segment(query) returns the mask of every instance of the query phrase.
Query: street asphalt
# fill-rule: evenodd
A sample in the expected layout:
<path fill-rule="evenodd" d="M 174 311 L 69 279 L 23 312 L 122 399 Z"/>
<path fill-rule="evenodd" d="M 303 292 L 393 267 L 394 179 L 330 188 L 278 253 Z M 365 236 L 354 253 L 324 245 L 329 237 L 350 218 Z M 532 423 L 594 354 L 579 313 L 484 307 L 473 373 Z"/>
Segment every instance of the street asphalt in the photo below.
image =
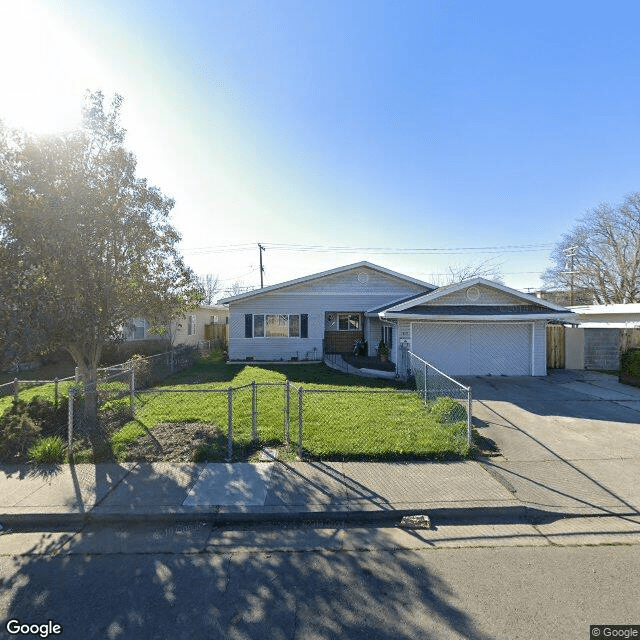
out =
<path fill-rule="evenodd" d="M 432 527 L 419 532 L 423 539 L 443 542 L 442 531 L 450 531 L 450 539 L 512 539 L 514 544 L 640 543 L 640 389 L 619 384 L 614 377 L 592 372 L 556 371 L 543 378 L 468 378 L 463 381 L 472 386 L 474 420 L 480 433 L 497 444 L 498 454 L 460 462 L 373 463 L 369 462 L 292 462 L 269 459 L 256 463 L 122 463 L 0 467 L 0 523 L 3 532 L 28 529 L 48 530 L 98 524 L 109 527 L 125 524 L 205 522 L 220 525 L 285 522 L 347 522 L 354 526 L 375 523 L 385 526 L 401 525 L 402 517 L 413 514 L 428 514 Z"/>

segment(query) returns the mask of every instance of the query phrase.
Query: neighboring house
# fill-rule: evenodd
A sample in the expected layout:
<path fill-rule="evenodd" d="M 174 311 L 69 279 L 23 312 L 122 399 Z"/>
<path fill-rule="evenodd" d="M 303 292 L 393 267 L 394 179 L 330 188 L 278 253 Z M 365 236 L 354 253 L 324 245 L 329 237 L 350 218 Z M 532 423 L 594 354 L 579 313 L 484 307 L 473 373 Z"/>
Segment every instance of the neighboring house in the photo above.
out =
<path fill-rule="evenodd" d="M 367 262 L 360 262 L 221 300 L 230 307 L 229 356 L 231 360 L 316 360 L 331 352 L 351 352 L 357 339 L 367 340 L 369 355 L 375 355 L 380 340 L 384 340 L 401 376 L 408 369 L 407 350 L 412 351 L 449 375 L 546 375 L 546 321 L 572 318 L 571 312 L 562 307 L 481 278 L 441 288 Z"/>
<path fill-rule="evenodd" d="M 202 305 L 196 309 L 188 312 L 182 317 L 171 321 L 171 333 L 173 345 L 196 345 L 200 342 L 209 339 L 207 329 L 208 325 L 222 325 L 226 327 L 228 323 L 229 311 L 226 305 Z M 129 330 L 125 336 L 126 340 L 148 340 L 169 339 L 169 332 L 161 334 L 150 331 L 150 325 L 144 318 L 133 318 Z M 223 332 L 226 336 L 228 330 Z"/>
<path fill-rule="evenodd" d="M 572 326 L 565 328 L 565 365 L 566 369 L 617 370 L 620 364 L 620 353 L 630 347 L 640 346 L 640 304 L 589 305 L 569 307 L 576 314 Z"/>
<path fill-rule="evenodd" d="M 531 293 L 535 296 L 553 303 L 557 305 L 561 305 L 569 309 L 573 305 L 586 305 L 594 303 L 594 294 L 592 290 L 584 289 L 576 287 L 573 292 L 566 290 L 538 290 Z"/>

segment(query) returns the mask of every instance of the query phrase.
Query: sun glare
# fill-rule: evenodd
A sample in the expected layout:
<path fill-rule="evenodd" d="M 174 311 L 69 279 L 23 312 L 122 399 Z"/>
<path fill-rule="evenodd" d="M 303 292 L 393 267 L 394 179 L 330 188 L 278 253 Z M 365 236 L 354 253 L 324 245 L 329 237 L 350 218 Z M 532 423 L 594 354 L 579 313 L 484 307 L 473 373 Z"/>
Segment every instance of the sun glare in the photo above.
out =
<path fill-rule="evenodd" d="M 86 88 L 92 88 L 96 81 L 95 65 L 85 49 L 70 35 L 69 30 L 41 5 L 29 0 L 3 0 L 0 4 L 0 59 L 4 60 L 2 88 L 0 92 L 0 118 L 10 125 L 17 126 L 36 132 L 58 132 L 72 127 L 79 121 L 82 96 Z"/>

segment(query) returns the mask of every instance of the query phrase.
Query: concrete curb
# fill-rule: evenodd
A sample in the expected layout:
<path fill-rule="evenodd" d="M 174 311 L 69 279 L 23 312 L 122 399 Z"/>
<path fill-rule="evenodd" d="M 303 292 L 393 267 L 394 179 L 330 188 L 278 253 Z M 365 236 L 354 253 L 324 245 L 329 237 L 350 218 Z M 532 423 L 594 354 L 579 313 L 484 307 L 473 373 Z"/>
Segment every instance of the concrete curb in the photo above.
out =
<path fill-rule="evenodd" d="M 613 517 L 640 517 L 640 512 L 635 511 L 615 512 L 555 511 L 522 504 L 509 506 L 445 507 L 422 509 L 355 510 L 277 512 L 233 512 L 218 510 L 183 510 L 122 512 L 50 513 L 0 514 L 0 524 L 4 530 L 37 530 L 79 528 L 90 525 L 172 525 L 190 523 L 204 523 L 214 526 L 261 526 L 282 524 L 323 525 L 339 524 L 353 526 L 358 524 L 396 526 L 404 516 L 427 515 L 434 525 L 484 525 L 521 524 L 539 525 L 563 519 Z"/>

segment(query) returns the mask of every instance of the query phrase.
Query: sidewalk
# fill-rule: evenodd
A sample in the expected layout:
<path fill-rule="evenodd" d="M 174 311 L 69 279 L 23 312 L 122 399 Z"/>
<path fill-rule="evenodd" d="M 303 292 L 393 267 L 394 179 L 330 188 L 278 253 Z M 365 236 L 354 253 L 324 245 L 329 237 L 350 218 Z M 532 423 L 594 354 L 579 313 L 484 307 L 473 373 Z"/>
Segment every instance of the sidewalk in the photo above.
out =
<path fill-rule="evenodd" d="M 166 522 L 204 521 L 214 524 L 308 520 L 359 522 L 371 521 L 397 523 L 403 515 L 425 513 L 435 524 L 543 524 L 581 515 L 624 515 L 640 522 L 640 505 L 613 501 L 596 486 L 581 488 L 582 503 L 569 505 L 560 493 L 556 504 L 524 502 L 502 477 L 493 472 L 490 462 L 472 461 L 442 463 L 292 462 L 273 461 L 257 463 L 216 464 L 158 463 L 90 464 L 32 467 L 27 465 L 0 468 L 0 524 L 5 528 L 80 526 L 86 523 Z"/>
<path fill-rule="evenodd" d="M 261 527 L 269 545 L 275 542 L 263 531 L 272 526 L 280 549 L 287 522 L 315 528 L 318 533 L 323 526 L 344 531 L 343 547 L 368 548 L 376 526 L 393 545 L 456 546 L 486 544 L 555 544 L 640 543 L 640 389 L 624 387 L 609 375 L 562 371 L 543 379 L 521 378 L 474 379 L 474 419 L 482 423 L 481 433 L 499 444 L 500 456 L 459 462 L 374 463 L 370 462 L 296 462 L 268 460 L 256 463 L 127 463 L 0 467 L 0 532 L 70 530 L 93 524 L 107 532 L 113 528 L 151 524 L 174 529 L 188 524 L 228 528 L 228 534 L 237 537 L 246 525 Z M 433 528 L 422 532 L 395 529 L 404 515 L 428 514 Z M 9 539 L 0 535 L 0 549 L 8 547 Z M 257 535 L 247 533 L 253 546 Z"/>

